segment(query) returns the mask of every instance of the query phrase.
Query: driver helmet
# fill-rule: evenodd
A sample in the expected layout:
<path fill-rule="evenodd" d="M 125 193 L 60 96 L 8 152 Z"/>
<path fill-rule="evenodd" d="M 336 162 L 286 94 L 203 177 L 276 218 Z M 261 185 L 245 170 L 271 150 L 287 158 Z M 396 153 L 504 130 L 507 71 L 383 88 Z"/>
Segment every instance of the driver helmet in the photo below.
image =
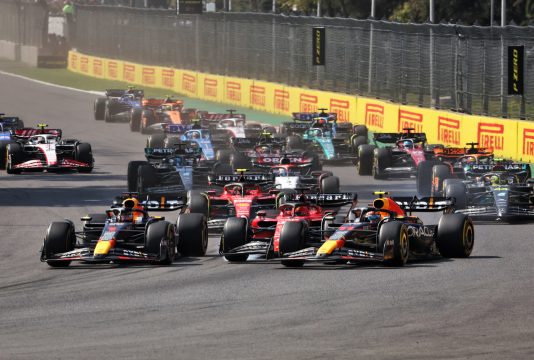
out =
<path fill-rule="evenodd" d="M 232 191 L 233 195 L 241 195 L 241 191 L 239 187 L 237 186 L 235 186 Z"/>
<path fill-rule="evenodd" d="M 199 139 L 200 137 L 200 135 L 198 131 L 196 131 L 192 133 L 192 138 L 195 139 Z"/>
<path fill-rule="evenodd" d="M 292 214 L 292 209 L 291 207 L 287 207 L 283 209 L 283 214 L 281 215 L 286 216 L 291 216 Z"/>
<path fill-rule="evenodd" d="M 376 223 L 380 221 L 381 220 L 381 216 L 379 213 L 373 212 L 368 212 L 365 216 L 365 220 L 372 223 Z"/>
<path fill-rule="evenodd" d="M 260 153 L 264 154 L 268 154 L 270 152 L 270 148 L 267 146 L 260 146 L 258 150 L 259 150 Z"/>
<path fill-rule="evenodd" d="M 413 143 L 410 141 L 404 141 L 403 144 L 404 148 L 408 149 L 412 149 L 413 147 Z"/>
<path fill-rule="evenodd" d="M 493 176 L 490 176 L 489 181 L 491 185 L 499 185 L 500 181 L 499 176 L 495 175 L 491 175 Z"/>

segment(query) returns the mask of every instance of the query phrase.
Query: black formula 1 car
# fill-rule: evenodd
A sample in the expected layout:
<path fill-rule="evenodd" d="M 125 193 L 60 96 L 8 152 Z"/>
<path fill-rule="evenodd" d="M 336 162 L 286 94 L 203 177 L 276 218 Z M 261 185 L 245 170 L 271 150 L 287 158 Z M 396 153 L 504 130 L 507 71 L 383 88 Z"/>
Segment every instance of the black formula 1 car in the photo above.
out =
<path fill-rule="evenodd" d="M 107 89 L 104 97 L 97 98 L 94 103 L 94 116 L 95 120 L 103 120 L 107 122 L 131 122 L 132 116 L 139 117 L 139 112 L 142 108 L 142 100 L 144 96 L 144 91 L 130 87 L 126 90 L 118 89 Z"/>
<path fill-rule="evenodd" d="M 148 209 L 163 210 L 176 210 L 182 207 L 159 201 L 152 201 L 140 203 L 136 195 L 131 193 L 123 196 L 120 205 L 113 206 L 103 214 L 92 214 L 82 217 L 83 225 L 83 230 L 79 232 L 75 231 L 74 223 L 68 220 L 51 223 L 47 230 L 42 247 L 40 260 L 52 267 L 68 267 L 72 261 L 80 261 L 86 263 L 112 263 L 124 262 L 137 263 L 142 262 L 160 265 L 168 265 L 172 263 L 177 255 L 188 256 L 204 256 L 206 251 L 208 238 L 205 217 L 201 214 L 180 214 L 175 223 L 167 222 L 164 217 L 154 216 L 149 216 Z"/>
<path fill-rule="evenodd" d="M 283 266 L 300 267 L 306 262 L 312 262 L 328 264 L 344 264 L 362 261 L 378 261 L 387 266 L 403 266 L 411 258 L 429 258 L 437 256 L 464 258 L 470 256 L 474 243 L 474 226 L 466 214 L 443 214 L 437 225 L 426 225 L 417 217 L 412 215 L 412 211 L 452 211 L 454 200 L 447 198 L 398 198 L 394 199 L 386 197 L 387 193 L 376 193 L 380 196 L 372 202 L 374 206 L 350 209 L 353 220 L 337 221 L 333 215 L 324 215 L 320 229 L 311 229 L 298 222 L 286 223 L 280 232 L 279 253 Z"/>
<path fill-rule="evenodd" d="M 39 124 L 38 128 L 26 128 L 15 130 L 13 137 L 16 141 L 8 144 L 6 150 L 7 155 L 6 168 L 8 174 L 19 174 L 26 171 L 40 171 L 57 172 L 65 170 L 77 171 L 81 173 L 88 173 L 92 171 L 94 165 L 94 161 L 90 144 L 81 142 L 75 139 L 62 139 L 62 131 L 59 129 L 46 129 L 47 124 Z"/>
<path fill-rule="evenodd" d="M 466 167 L 466 173 L 468 177 L 466 180 L 456 179 L 444 179 L 444 195 L 456 199 L 455 212 L 469 215 L 473 220 L 516 222 L 534 220 L 534 193 L 533 186 L 534 182 L 530 177 L 530 165 L 517 163 L 487 165 L 479 164 L 471 165 Z"/>

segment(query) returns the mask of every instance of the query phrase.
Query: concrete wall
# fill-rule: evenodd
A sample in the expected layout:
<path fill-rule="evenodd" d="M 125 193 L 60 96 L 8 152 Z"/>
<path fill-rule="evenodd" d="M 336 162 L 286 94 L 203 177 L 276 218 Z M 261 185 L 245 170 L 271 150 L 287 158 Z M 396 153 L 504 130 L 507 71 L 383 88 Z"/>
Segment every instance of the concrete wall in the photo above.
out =
<path fill-rule="evenodd" d="M 22 46 L 21 47 L 21 56 L 20 60 L 24 63 L 28 65 L 33 67 L 37 67 L 38 53 L 38 48 L 35 46 L 24 45 Z"/>
<path fill-rule="evenodd" d="M 11 60 L 17 60 L 17 47 L 18 47 L 15 43 L 4 40 L 0 40 L 0 58 Z"/>

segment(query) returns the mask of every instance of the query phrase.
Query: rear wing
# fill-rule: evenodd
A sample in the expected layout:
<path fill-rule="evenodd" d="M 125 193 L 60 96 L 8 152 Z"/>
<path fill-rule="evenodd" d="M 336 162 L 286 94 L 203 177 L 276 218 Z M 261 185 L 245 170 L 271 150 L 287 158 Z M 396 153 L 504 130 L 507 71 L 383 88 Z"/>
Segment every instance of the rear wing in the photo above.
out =
<path fill-rule="evenodd" d="M 303 121 L 310 122 L 317 118 L 321 117 L 322 118 L 327 118 L 328 121 L 332 121 L 336 122 L 337 120 L 337 113 L 326 113 L 306 112 L 295 112 L 291 114 L 294 121 Z"/>
<path fill-rule="evenodd" d="M 51 129 L 21 128 L 23 129 L 19 129 L 15 130 L 15 136 L 22 139 L 25 139 L 35 135 L 44 134 L 49 134 L 61 137 L 62 133 L 62 129 Z"/>
<path fill-rule="evenodd" d="M 492 149 L 484 148 L 474 148 L 452 147 L 436 147 L 434 150 L 435 154 L 439 155 L 452 156 L 466 156 L 464 155 L 491 154 Z"/>
<path fill-rule="evenodd" d="M 244 138 L 231 138 L 231 141 L 234 146 L 240 147 L 244 147 L 253 146 L 256 144 L 257 140 L 258 139 Z"/>
<path fill-rule="evenodd" d="M 202 115 L 202 119 L 211 122 L 217 122 L 221 120 L 232 118 L 243 119 L 241 120 L 246 120 L 246 116 L 245 114 L 241 114 L 233 113 L 232 114 L 228 113 L 209 113 L 205 114 L 200 114 L 198 115 Z"/>
<path fill-rule="evenodd" d="M 121 89 L 106 89 L 105 94 L 105 96 L 110 97 L 120 97 L 126 94 L 127 90 Z"/>
<path fill-rule="evenodd" d="M 159 211 L 170 211 L 177 210 L 181 209 L 186 206 L 186 201 L 185 197 L 173 197 L 171 198 L 163 196 L 148 196 L 143 199 L 139 199 L 139 193 L 135 192 L 124 192 L 119 196 L 115 197 L 110 209 L 122 207 L 122 202 L 129 198 L 134 198 L 138 200 L 140 205 L 144 206 L 146 210 Z"/>
<path fill-rule="evenodd" d="M 506 163 L 502 164 L 475 164 L 467 165 L 465 169 L 466 173 L 477 174 L 484 174 L 490 172 L 496 172 L 517 173 L 526 172 L 530 173 L 530 164 L 526 163 Z"/>
<path fill-rule="evenodd" d="M 223 186 L 227 184 L 234 183 L 245 183 L 263 185 L 267 184 L 272 183 L 272 179 L 269 175 L 265 174 L 220 174 L 212 176 L 208 174 L 208 182 L 213 185 Z"/>
<path fill-rule="evenodd" d="M 182 144 L 177 144 L 172 148 L 145 148 L 145 156 L 152 158 L 161 158 L 178 155 L 200 155 L 202 149 L 197 146 L 196 148 L 191 147 L 189 143 L 180 143 Z"/>
<path fill-rule="evenodd" d="M 163 130 L 165 133 L 180 134 L 185 132 L 193 128 L 193 125 L 173 124 L 168 124 L 164 123 L 163 125 L 162 123 Z"/>
<path fill-rule="evenodd" d="M 299 131 L 303 132 L 311 127 L 311 122 L 309 123 L 303 123 L 289 122 L 285 122 L 281 125 L 287 129 L 291 131 L 291 130 L 295 131 Z"/>
<path fill-rule="evenodd" d="M 270 167 L 274 165 L 278 165 L 282 164 L 282 160 L 285 159 L 289 160 L 289 164 L 295 164 L 305 166 L 309 166 L 313 162 L 313 158 L 295 154 L 289 154 L 284 156 L 274 156 L 270 155 L 266 156 L 260 156 L 254 159 L 253 160 L 255 166 L 262 167 Z"/>
<path fill-rule="evenodd" d="M 437 212 L 452 209 L 455 203 L 454 198 L 444 197 L 426 197 L 418 198 L 415 196 L 413 197 L 400 197 L 390 198 L 396 203 L 404 210 L 410 212 Z"/>
<path fill-rule="evenodd" d="M 374 133 L 373 138 L 375 142 L 380 142 L 386 144 L 391 144 L 395 143 L 400 140 L 406 139 L 411 139 L 415 142 L 425 142 L 427 141 L 425 133 Z"/>
<path fill-rule="evenodd" d="M 349 204 L 353 201 L 354 195 L 353 193 L 333 193 L 329 194 L 323 193 L 310 194 L 306 193 L 307 194 L 285 194 L 283 195 L 285 202 L 308 202 L 316 204 L 323 207 L 340 207 Z"/>

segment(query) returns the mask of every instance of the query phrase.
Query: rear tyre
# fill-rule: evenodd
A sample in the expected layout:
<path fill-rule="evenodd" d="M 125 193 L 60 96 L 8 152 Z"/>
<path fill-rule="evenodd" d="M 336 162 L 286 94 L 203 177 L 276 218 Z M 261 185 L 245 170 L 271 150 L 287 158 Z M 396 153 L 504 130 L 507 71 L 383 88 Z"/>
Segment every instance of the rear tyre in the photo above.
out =
<path fill-rule="evenodd" d="M 7 145 L 6 152 L 7 153 L 6 170 L 8 174 L 20 174 L 22 170 L 18 169 L 14 169 L 14 166 L 23 162 L 24 160 L 24 153 L 23 149 L 21 145 L 17 143 L 12 143 Z"/>
<path fill-rule="evenodd" d="M 378 251 L 383 251 L 384 256 L 389 255 L 390 257 L 384 259 L 383 264 L 386 266 L 404 266 L 408 260 L 409 254 L 409 238 L 407 229 L 402 222 L 396 221 L 383 223 L 379 231 L 379 236 Z M 392 250 L 391 254 L 386 254 L 386 244 L 393 239 Z"/>
<path fill-rule="evenodd" d="M 8 144 L 15 143 L 8 140 L 9 141 L 0 141 L 0 170 L 4 170 L 5 169 L 7 164 L 8 158 L 7 148 Z"/>
<path fill-rule="evenodd" d="M 149 127 L 151 125 L 155 123 L 155 118 L 153 113 L 149 111 L 143 111 L 141 118 L 140 127 L 140 131 L 142 134 L 146 134 L 150 132 Z"/>
<path fill-rule="evenodd" d="M 443 257 L 450 258 L 466 258 L 470 256 L 474 245 L 474 227 L 472 222 L 466 214 L 444 214 L 440 219 L 437 228 L 437 238 L 436 242 L 440 253 Z"/>
<path fill-rule="evenodd" d="M 172 225 L 166 221 L 158 221 L 148 225 L 148 229 L 146 230 L 145 245 L 146 251 L 151 254 L 159 254 L 160 260 L 156 262 L 159 265 L 168 265 L 172 264 L 174 257 L 174 230 Z"/>
<path fill-rule="evenodd" d="M 139 132 L 140 130 L 142 114 L 142 110 L 138 108 L 136 108 L 131 110 L 130 115 L 130 119 L 129 123 L 130 129 L 133 132 Z"/>
<path fill-rule="evenodd" d="M 104 120 L 105 116 L 106 104 L 107 99 L 105 98 L 97 98 L 94 102 L 94 119 L 97 120 Z"/>
<path fill-rule="evenodd" d="M 184 256 L 204 256 L 206 253 L 208 242 L 208 231 L 206 219 L 204 215 L 196 213 L 186 213 L 178 216 L 176 223 L 176 227 L 178 235 L 178 252 Z"/>
<path fill-rule="evenodd" d="M 304 147 L 301 137 L 294 135 L 292 135 L 288 137 L 286 143 L 286 147 L 292 150 L 303 149 Z"/>
<path fill-rule="evenodd" d="M 154 186 L 158 183 L 158 177 L 156 169 L 149 165 L 141 165 L 138 169 L 138 176 L 137 191 L 141 194 L 145 194 L 146 188 Z"/>
<path fill-rule="evenodd" d="M 77 169 L 81 173 L 90 173 L 93 169 L 93 159 L 91 145 L 88 143 L 79 143 L 76 145 L 75 158 L 77 161 L 85 163 L 89 165 L 89 167 L 81 167 Z"/>
<path fill-rule="evenodd" d="M 49 225 L 44 241 L 43 250 L 46 258 L 58 253 L 64 253 L 73 250 L 75 245 L 75 236 L 74 229 L 71 223 L 67 222 L 54 222 Z M 68 267 L 72 261 L 55 260 L 48 260 L 47 264 L 52 267 Z"/>
<path fill-rule="evenodd" d="M 328 176 L 321 179 L 320 189 L 322 193 L 330 194 L 339 193 L 340 191 L 339 178 L 336 176 Z"/>
<path fill-rule="evenodd" d="M 242 218 L 228 218 L 223 228 L 222 237 L 222 248 L 224 255 L 225 259 L 231 262 L 245 262 L 248 258 L 248 254 L 226 254 L 231 250 L 246 244 L 247 240 L 247 223 L 246 219 Z"/>
<path fill-rule="evenodd" d="M 449 166 L 442 164 L 434 165 L 432 169 L 432 190 L 431 195 L 436 196 L 440 196 L 443 192 L 443 181 L 451 177 L 451 172 Z"/>
<path fill-rule="evenodd" d="M 354 127 L 354 134 L 359 137 L 360 136 L 362 136 L 366 138 L 367 140 L 368 136 L 368 128 L 364 125 L 357 125 L 355 126 Z"/>
<path fill-rule="evenodd" d="M 372 170 L 373 171 L 373 175 L 375 179 L 384 179 L 388 177 L 384 170 L 391 165 L 391 154 L 388 148 L 375 148 L 374 151 L 374 162 Z"/>
<path fill-rule="evenodd" d="M 368 144 L 368 138 L 364 136 L 356 136 L 356 135 L 352 137 L 351 141 L 352 151 L 354 154 L 358 154 L 358 151 L 360 146 Z"/>
<path fill-rule="evenodd" d="M 466 192 L 467 190 L 465 184 L 461 183 L 450 183 L 445 187 L 444 192 L 444 197 L 450 197 L 455 199 L 455 204 L 454 206 L 456 210 L 461 210 L 466 208 L 467 204 L 467 197 Z"/>
<path fill-rule="evenodd" d="M 230 150 L 226 150 L 222 149 L 217 151 L 215 156 L 215 160 L 222 163 L 230 163 L 231 156 L 235 153 L 234 152 Z"/>
<path fill-rule="evenodd" d="M 105 103 L 104 108 L 104 115 L 103 120 L 107 123 L 111 122 L 112 121 L 112 117 L 109 109 L 111 105 L 109 100 L 108 99 Z"/>
<path fill-rule="evenodd" d="M 139 167 L 144 165 L 148 165 L 149 164 L 145 161 L 131 161 L 128 163 L 127 176 L 127 181 L 128 191 L 131 192 L 137 192 L 138 181 Z"/>
<path fill-rule="evenodd" d="M 374 145 L 365 144 L 367 145 L 360 145 L 358 148 L 358 156 L 359 160 L 357 166 L 357 171 L 360 176 L 372 175 L 373 162 L 374 156 L 374 151 L 377 147 Z"/>
<path fill-rule="evenodd" d="M 417 169 L 417 176 L 416 181 L 417 191 L 420 196 L 425 197 L 430 196 L 432 192 L 433 168 L 436 165 L 440 163 L 431 160 L 427 160 L 419 163 Z"/>
<path fill-rule="evenodd" d="M 302 222 L 293 222 L 291 221 L 284 224 L 280 233 L 278 255 L 281 259 L 286 254 L 300 250 L 304 248 L 306 241 L 306 228 Z M 283 266 L 290 267 L 302 267 L 304 264 L 304 260 L 284 259 L 281 262 Z"/>
<path fill-rule="evenodd" d="M 187 196 L 188 200 L 187 207 L 189 213 L 195 213 L 202 214 L 204 217 L 209 218 L 209 202 L 207 197 L 201 193 L 189 191 Z"/>
<path fill-rule="evenodd" d="M 164 148 L 164 143 L 166 136 L 165 134 L 153 134 L 148 137 L 147 142 L 147 148 Z"/>

